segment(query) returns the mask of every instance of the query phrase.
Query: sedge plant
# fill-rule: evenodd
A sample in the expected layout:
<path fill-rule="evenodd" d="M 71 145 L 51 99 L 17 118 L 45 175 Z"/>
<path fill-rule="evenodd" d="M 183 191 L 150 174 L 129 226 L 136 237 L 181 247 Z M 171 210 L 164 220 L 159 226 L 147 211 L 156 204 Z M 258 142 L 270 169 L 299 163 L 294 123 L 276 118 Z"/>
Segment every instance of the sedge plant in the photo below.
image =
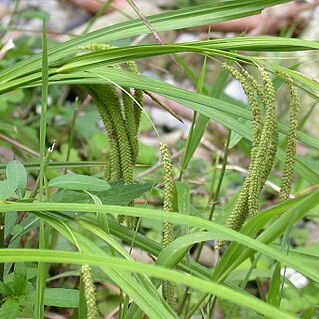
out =
<path fill-rule="evenodd" d="M 182 43 L 126 45 L 122 40 L 156 31 L 162 32 L 241 18 L 255 14 L 270 6 L 290 2 L 283 0 L 260 1 L 226 0 L 167 12 L 141 19 L 131 20 L 85 34 L 47 49 L 44 36 L 43 54 L 35 55 L 0 70 L 0 94 L 6 97 L 14 91 L 27 90 L 43 86 L 40 140 L 41 160 L 33 164 L 24 153 L 24 165 L 15 161 L 1 167 L 6 179 L 0 185 L 1 240 L 0 257 L 2 262 L 0 292 L 1 296 L 0 315 L 11 309 L 11 318 L 24 316 L 24 310 L 32 317 L 43 318 L 49 306 L 72 309 L 73 318 L 101 318 L 107 313 L 102 309 L 101 292 L 106 286 L 120 290 L 114 312 L 119 318 L 190 318 L 195 314 L 212 314 L 217 303 L 226 317 L 236 313 L 240 318 L 257 317 L 292 319 L 315 317 L 317 304 L 310 297 L 297 307 L 289 297 L 290 288 L 302 299 L 302 289 L 293 289 L 291 282 L 280 273 L 281 267 L 290 267 L 307 278 L 309 284 L 304 290 L 318 291 L 318 255 L 313 249 L 289 247 L 286 254 L 278 245 L 303 218 L 314 218 L 319 201 L 318 190 L 319 176 L 314 166 L 295 155 L 297 142 L 318 152 L 319 139 L 300 130 L 301 93 L 316 99 L 319 91 L 318 83 L 295 69 L 295 65 L 283 66 L 280 59 L 270 62 L 259 54 L 264 51 L 277 53 L 301 51 L 315 55 L 319 49 L 318 42 L 290 38 L 247 36 Z M 80 85 L 91 97 L 105 127 L 109 147 L 103 161 L 72 162 L 69 147 L 67 162 L 51 162 L 45 155 L 47 136 L 47 88 L 73 84 Z M 180 103 L 196 112 L 184 157 L 185 161 L 182 168 L 172 160 L 172 151 L 160 140 L 161 161 L 153 170 L 162 169 L 155 179 L 158 184 L 144 183 L 136 174 L 139 155 L 144 150 L 138 145 L 143 108 L 143 93 L 148 91 Z M 209 118 L 216 121 L 229 130 L 225 151 L 222 175 L 215 174 L 218 196 L 209 195 L 217 201 L 210 204 L 214 212 L 211 221 L 198 214 L 193 204 L 184 206 L 185 195 L 191 203 L 188 181 L 188 164 L 199 144 Z M 196 93 L 145 75 L 138 69 L 139 60 L 162 55 L 177 55 L 175 61 L 199 88 Z M 235 200 L 225 206 L 217 200 L 228 177 L 228 152 L 237 152 L 240 145 L 250 146 L 249 163 Z M 191 256 L 192 246 L 212 240 L 218 241 L 218 248 L 223 248 L 217 264 L 208 268 Z M 239 81 L 248 99 L 247 106 L 225 97 L 223 90 L 229 75 Z M 287 87 L 289 94 L 289 119 L 286 125 L 277 114 L 279 103 L 278 90 L 281 85 Z M 216 78 L 212 88 L 203 75 L 207 62 L 221 64 L 221 85 Z M 205 63 L 199 72 L 190 68 L 179 53 L 205 55 Z M 141 207 L 134 201 L 149 191 L 163 201 L 163 207 L 148 205 Z M 124 243 L 151 256 L 151 264 L 135 260 L 123 247 Z M 51 287 L 51 282 L 71 275 L 76 278 L 73 289 Z M 27 191 L 26 174 L 40 170 L 40 178 L 33 191 Z M 273 203 L 265 201 L 264 193 L 267 187 L 278 181 L 277 175 L 281 175 Z M 106 167 L 99 175 L 73 174 L 67 170 L 79 168 L 95 168 Z M 161 238 L 148 236 L 144 223 L 161 224 Z M 72 271 L 54 276 L 50 271 L 58 262 L 71 267 Z M 245 289 L 249 282 L 266 289 L 266 296 Z M 37 235 L 37 246 L 31 240 L 22 245 L 31 233 Z M 290 195 L 297 192 L 293 181 L 298 178 L 301 194 Z M 174 171 L 182 171 L 180 181 L 175 184 Z M 227 222 L 219 218 L 221 211 L 227 215 Z M 69 294 L 65 301 L 58 297 L 60 293 Z M 31 267 L 37 267 L 36 276 L 32 277 Z M 58 246 L 59 240 L 68 245 Z M 47 173 L 53 170 L 58 177 Z"/>

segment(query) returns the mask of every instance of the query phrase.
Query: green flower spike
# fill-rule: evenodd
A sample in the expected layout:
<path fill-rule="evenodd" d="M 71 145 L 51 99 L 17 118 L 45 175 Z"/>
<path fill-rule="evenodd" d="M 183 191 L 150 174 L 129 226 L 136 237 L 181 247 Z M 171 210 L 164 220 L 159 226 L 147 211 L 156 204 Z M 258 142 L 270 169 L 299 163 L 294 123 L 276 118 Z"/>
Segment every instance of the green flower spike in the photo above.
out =
<path fill-rule="evenodd" d="M 275 91 L 271 80 L 268 74 L 265 70 L 261 69 L 260 70 L 263 81 L 263 86 L 245 70 L 241 73 L 233 67 L 224 64 L 223 66 L 229 70 L 233 77 L 240 81 L 244 91 L 248 97 L 253 117 L 252 121 L 253 123 L 253 147 L 251 153 L 251 159 L 247 175 L 234 208 L 226 223 L 227 226 L 235 230 L 240 230 L 246 219 L 253 216 L 258 213 L 259 207 L 259 199 L 260 193 L 272 168 L 274 161 L 278 143 L 278 127 L 275 115 Z M 260 103 L 265 108 L 265 118 L 263 122 L 260 109 Z M 215 248 L 220 249 L 227 241 L 220 241 L 219 245 Z"/>
<path fill-rule="evenodd" d="M 173 192 L 174 188 L 173 169 L 170 153 L 168 148 L 166 144 L 162 143 L 161 142 L 160 147 L 162 157 L 164 172 L 165 183 L 164 188 L 164 197 L 163 210 L 167 212 L 173 212 Z M 163 245 L 166 246 L 173 241 L 173 224 L 164 221 L 163 240 Z"/>
<path fill-rule="evenodd" d="M 106 174 L 110 182 L 113 182 L 123 178 L 125 184 L 132 184 L 134 181 L 133 172 L 133 168 L 136 163 L 138 152 L 138 128 L 140 123 L 141 113 L 141 109 L 143 101 L 143 91 L 135 88 L 134 93 L 135 102 L 131 96 L 131 88 L 125 88 L 121 95 L 114 85 L 87 85 L 86 87 L 98 108 L 99 112 L 107 130 L 110 144 L 109 163 L 108 161 Z M 82 50 L 105 51 L 115 47 L 106 44 L 93 43 L 80 47 Z M 135 229 L 137 222 L 137 217 L 130 217 L 118 216 L 121 223 L 125 221 L 129 228 Z M 127 66 L 129 71 L 135 74 L 139 73 L 137 66 L 135 62 L 128 62 Z M 121 66 L 114 66 L 119 68 Z"/>
<path fill-rule="evenodd" d="M 123 178 L 125 184 L 133 184 L 133 166 L 132 151 L 125 124 L 122 112 L 122 107 L 118 92 L 114 86 L 110 85 L 96 85 L 93 90 L 90 86 L 88 90 L 91 94 L 95 103 L 100 111 L 101 116 L 106 124 L 109 135 L 111 148 L 110 157 L 110 181 L 115 181 Z M 126 221 L 128 227 L 133 228 L 136 223 L 136 217 L 119 217 L 119 221 L 122 222 Z"/>
<path fill-rule="evenodd" d="M 138 140 L 136 124 L 134 110 L 134 101 L 132 100 L 131 91 L 129 88 L 125 88 L 123 92 L 122 93 L 122 98 L 124 109 L 125 124 L 130 142 L 132 151 L 132 158 L 133 162 L 135 162 L 138 154 Z"/>
<path fill-rule="evenodd" d="M 299 96 L 296 89 L 292 84 L 292 80 L 287 74 L 281 74 L 284 78 L 287 83 L 290 95 L 290 109 L 289 128 L 287 142 L 287 147 L 286 156 L 281 184 L 281 188 L 279 196 L 280 201 L 282 202 L 288 199 L 291 189 L 291 185 L 295 163 L 296 146 L 296 140 L 298 128 L 298 119 L 300 111 L 300 101 Z"/>
<path fill-rule="evenodd" d="M 249 218 L 255 215 L 259 212 L 258 201 L 259 195 L 272 169 L 274 163 L 278 142 L 278 126 L 276 118 L 275 99 L 275 90 L 269 74 L 262 68 L 259 69 L 262 77 L 265 94 L 267 99 L 263 98 L 265 110 L 265 120 L 260 138 L 258 149 L 251 173 L 252 178 L 249 190 Z"/>
<path fill-rule="evenodd" d="M 84 292 L 87 308 L 87 319 L 96 319 L 98 315 L 98 312 L 96 304 L 96 296 L 95 289 L 92 277 L 91 269 L 89 265 L 83 265 L 81 268 L 81 279 L 83 283 L 84 287 Z"/>
<path fill-rule="evenodd" d="M 160 148 L 162 156 L 165 183 L 164 186 L 164 197 L 163 210 L 167 212 L 173 212 L 173 194 L 174 186 L 173 171 L 173 167 L 170 153 L 168 148 L 166 144 L 160 143 Z M 164 281 L 162 289 L 164 298 L 170 306 L 174 306 L 176 302 L 176 297 L 175 286 L 170 282 Z M 164 220 L 163 225 L 163 238 L 162 240 L 164 248 L 173 241 L 173 224 Z"/>
<path fill-rule="evenodd" d="M 87 85 L 86 89 L 92 97 L 94 102 L 98 109 L 103 122 L 107 131 L 110 145 L 109 163 L 108 168 L 108 173 L 109 181 L 112 182 L 116 181 L 120 179 L 122 175 L 121 168 L 119 147 L 118 143 L 117 134 L 115 126 L 115 123 L 112 122 L 110 113 L 109 112 L 106 103 L 107 100 L 104 100 L 100 93 L 106 86 L 100 85 Z"/>
<path fill-rule="evenodd" d="M 256 94 L 254 90 L 250 84 L 242 74 L 236 69 L 226 64 L 223 64 L 223 67 L 227 69 L 234 78 L 238 80 L 241 84 L 249 100 L 249 101 L 253 116 L 253 147 L 251 153 L 251 161 L 249 167 L 249 172 L 245 180 L 234 208 L 226 223 L 227 226 L 235 230 L 240 230 L 248 215 L 248 211 L 249 189 L 251 182 L 251 176 L 250 172 L 254 164 L 255 155 L 258 147 L 261 133 L 262 122 L 261 118 L 259 105 L 257 99 Z M 220 249 L 225 243 L 225 241 L 221 241 L 218 246 Z"/>

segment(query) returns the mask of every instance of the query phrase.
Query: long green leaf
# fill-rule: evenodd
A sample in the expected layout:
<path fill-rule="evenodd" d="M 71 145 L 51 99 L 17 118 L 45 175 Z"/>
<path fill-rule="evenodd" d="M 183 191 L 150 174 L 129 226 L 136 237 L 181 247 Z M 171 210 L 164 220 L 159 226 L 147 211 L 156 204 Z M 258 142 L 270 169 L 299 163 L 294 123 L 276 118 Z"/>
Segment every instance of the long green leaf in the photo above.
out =
<path fill-rule="evenodd" d="M 148 17 L 149 21 L 156 30 L 160 32 L 162 31 L 173 30 L 235 19 L 252 15 L 259 13 L 263 9 L 278 4 L 289 2 L 289 0 L 269 0 L 266 2 L 263 0 L 231 0 L 226 2 L 219 2 L 207 5 L 199 6 L 172 11 Z M 49 62 L 53 63 L 60 59 L 62 59 L 75 53 L 78 48 L 82 45 L 93 43 L 108 43 L 120 39 L 149 33 L 150 31 L 140 19 L 130 21 L 121 23 L 107 27 L 102 29 L 76 38 L 54 46 L 49 52 Z M 40 69 L 41 63 L 41 55 L 36 56 L 20 62 L 15 65 L 0 72 L 0 84 L 27 74 L 31 74 Z"/>
<path fill-rule="evenodd" d="M 107 205 L 82 204 L 42 203 L 33 203 L 29 204 L 21 203 L 14 203 L 10 204 L 0 204 L 0 212 L 21 211 L 59 211 L 82 212 L 92 212 L 105 213 L 115 215 L 120 215 L 124 214 L 130 216 L 146 217 L 155 220 L 166 220 L 173 223 L 198 227 L 215 232 L 220 239 L 232 240 L 277 260 L 299 271 L 310 278 L 319 282 L 319 275 L 310 268 L 290 257 L 289 258 L 272 248 L 258 241 L 254 240 L 247 236 L 220 225 L 197 217 L 184 215 L 173 213 L 159 212 L 158 210 L 139 208 L 123 207 Z M 319 191 L 315 191 L 312 196 L 316 195 L 317 201 L 319 201 Z"/>
<path fill-rule="evenodd" d="M 292 319 L 296 317 L 290 315 L 255 298 L 215 283 L 206 281 L 201 279 L 161 267 L 134 261 L 129 261 L 117 258 L 97 255 L 62 251 L 41 250 L 27 249 L 0 249 L 1 260 L 7 262 L 26 262 L 28 261 L 65 263 L 76 264 L 88 264 L 107 268 L 108 269 L 117 269 L 144 274 L 162 279 L 167 280 L 186 285 L 204 292 L 216 295 L 224 299 L 244 307 L 247 307 L 257 312 L 275 319 L 279 318 L 288 319 Z"/>

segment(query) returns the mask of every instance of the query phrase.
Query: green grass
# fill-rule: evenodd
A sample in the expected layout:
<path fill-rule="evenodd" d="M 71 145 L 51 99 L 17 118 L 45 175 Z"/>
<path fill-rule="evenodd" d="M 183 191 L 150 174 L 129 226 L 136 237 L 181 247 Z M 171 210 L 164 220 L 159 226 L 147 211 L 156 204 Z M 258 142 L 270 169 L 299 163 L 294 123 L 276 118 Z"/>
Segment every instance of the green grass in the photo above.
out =
<path fill-rule="evenodd" d="M 92 266 L 98 301 L 98 310 L 102 319 L 118 307 L 120 318 L 191 318 L 192 314 L 208 318 L 219 306 L 225 318 L 316 318 L 319 294 L 318 255 L 316 246 L 306 247 L 306 239 L 299 227 L 307 220 L 314 224 L 318 221 L 319 181 L 317 159 L 319 140 L 300 127 L 296 139 L 309 152 L 304 158 L 297 155 L 293 188 L 294 198 L 278 204 L 277 195 L 267 189 L 263 192 L 261 213 L 247 220 L 239 233 L 225 226 L 225 218 L 232 211 L 243 177 L 228 172 L 229 156 L 247 157 L 252 140 L 252 116 L 249 106 L 229 98 L 225 98 L 224 89 L 230 78 L 229 72 L 222 68 L 212 83 L 209 79 L 211 67 L 219 70 L 222 62 L 254 69 L 262 65 L 272 74 L 281 71 L 291 76 L 294 86 L 318 103 L 319 84 L 282 59 L 282 52 L 294 58 L 298 50 L 315 59 L 319 49 L 318 42 L 299 39 L 263 36 L 251 37 L 246 36 L 164 45 L 146 43 L 135 46 L 124 45 L 120 40 L 152 32 L 140 19 L 124 22 L 53 45 L 48 44 L 45 17 L 41 53 L 23 59 L 18 52 L 1 62 L 0 79 L 1 118 L 0 133 L 12 137 L 13 145 L 3 142 L 0 146 L 14 149 L 22 164 L 17 161 L 0 164 L 0 171 L 4 180 L 0 182 L 0 221 L 4 227 L 0 229 L 0 316 L 45 318 L 45 310 L 65 314 L 69 310 L 73 319 L 86 318 L 85 295 L 78 271 L 83 263 Z M 161 209 L 163 172 L 159 166 L 143 180 L 136 178 L 137 174 L 157 164 L 158 150 L 141 145 L 138 159 L 142 163 L 134 168 L 136 184 L 126 185 L 120 181 L 113 183 L 104 181 L 104 167 L 109 155 L 110 145 L 97 127 L 99 113 L 91 102 L 87 107 L 81 99 L 60 105 L 62 90 L 70 85 L 90 85 L 114 85 L 118 88 L 133 88 L 151 92 L 179 103 L 195 111 L 192 124 L 186 141 L 176 145 L 176 150 L 183 150 L 182 159 L 174 162 L 174 172 L 177 178 L 173 195 L 174 214 Z M 183 8 L 148 17 L 148 21 L 157 33 L 230 20 L 255 14 L 267 7 L 290 1 L 230 0 L 209 4 Z M 172 55 L 196 88 L 194 92 L 142 74 L 136 74 L 114 66 L 131 62 Z M 228 134 L 220 144 L 217 129 L 210 136 L 216 144 L 225 145 L 214 164 L 193 160 L 210 120 L 214 120 L 227 129 Z M 268 177 L 274 184 L 280 184 L 279 177 L 286 155 L 285 146 L 289 128 L 283 119 L 279 119 L 280 145 L 277 151 L 274 172 Z M 199 259 L 205 242 L 225 240 L 230 242 L 219 255 L 217 264 L 204 268 Z M 177 304 L 170 307 L 159 289 L 164 281 L 174 282 L 177 289 Z M 306 288 L 298 288 L 281 272 L 284 267 L 292 268 L 308 279 Z M 174 240 L 164 248 L 161 243 L 162 221 L 174 223 Z M 141 249 L 152 258 L 153 264 L 135 260 L 125 246 Z M 139 229 L 130 229 L 118 222 L 118 215 L 137 217 Z M 117 46 L 103 51 L 89 52 L 82 47 L 93 43 L 109 43 Z M 193 56 L 200 55 L 202 63 L 195 68 L 190 67 L 181 53 Z M 148 116 L 143 114 L 141 130 L 149 133 L 154 124 L 147 124 Z M 39 159 L 33 159 L 26 150 L 39 150 Z M 277 75 L 274 79 L 277 92 L 284 84 Z M 264 52 L 276 53 L 277 60 L 265 59 Z M 30 114 L 22 115 L 26 105 L 31 105 Z M 58 136 L 60 145 L 48 149 Z M 34 184 L 27 189 L 26 175 Z M 288 240 L 295 237 L 297 242 L 294 248 Z M 68 294 L 69 300 L 60 300 L 61 294 Z M 203 181 L 200 186 L 193 185 L 194 174 L 196 182 Z M 34 109 L 37 104 L 41 106 L 39 115 Z M 196 194 L 205 192 L 205 201 Z M 48 105 L 48 96 L 53 97 L 53 104 Z M 192 258 L 191 251 L 197 244 L 197 250 Z M 160 140 L 163 133 L 155 128 Z M 296 305 L 297 295 L 303 305 Z M 220 160 L 221 170 L 215 170 Z M 18 115 L 11 116 L 14 108 Z"/>

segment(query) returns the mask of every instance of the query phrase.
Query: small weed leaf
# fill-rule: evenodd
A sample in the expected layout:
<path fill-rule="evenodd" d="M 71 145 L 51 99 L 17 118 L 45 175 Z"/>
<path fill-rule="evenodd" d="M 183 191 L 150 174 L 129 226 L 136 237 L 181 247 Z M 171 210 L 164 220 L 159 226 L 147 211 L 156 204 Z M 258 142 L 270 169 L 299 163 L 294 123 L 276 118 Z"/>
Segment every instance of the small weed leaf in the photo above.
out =
<path fill-rule="evenodd" d="M 17 184 L 17 188 L 15 191 L 19 198 L 19 199 L 23 199 L 25 195 L 27 187 L 27 172 L 23 164 L 16 160 L 14 161 L 9 162 L 6 168 L 6 174 L 9 180 L 13 181 L 13 184 Z"/>
<path fill-rule="evenodd" d="M 5 180 L 0 182 L 0 200 L 5 200 L 8 198 L 17 190 L 18 186 L 17 181 L 9 180 L 11 179 L 7 179 Z"/>
<path fill-rule="evenodd" d="M 54 178 L 49 181 L 49 187 L 61 188 L 63 189 L 83 191 L 105 191 L 111 188 L 110 187 L 109 183 L 104 180 L 91 176 L 86 175 L 74 174 L 65 174 L 67 175 L 62 175 Z"/>

